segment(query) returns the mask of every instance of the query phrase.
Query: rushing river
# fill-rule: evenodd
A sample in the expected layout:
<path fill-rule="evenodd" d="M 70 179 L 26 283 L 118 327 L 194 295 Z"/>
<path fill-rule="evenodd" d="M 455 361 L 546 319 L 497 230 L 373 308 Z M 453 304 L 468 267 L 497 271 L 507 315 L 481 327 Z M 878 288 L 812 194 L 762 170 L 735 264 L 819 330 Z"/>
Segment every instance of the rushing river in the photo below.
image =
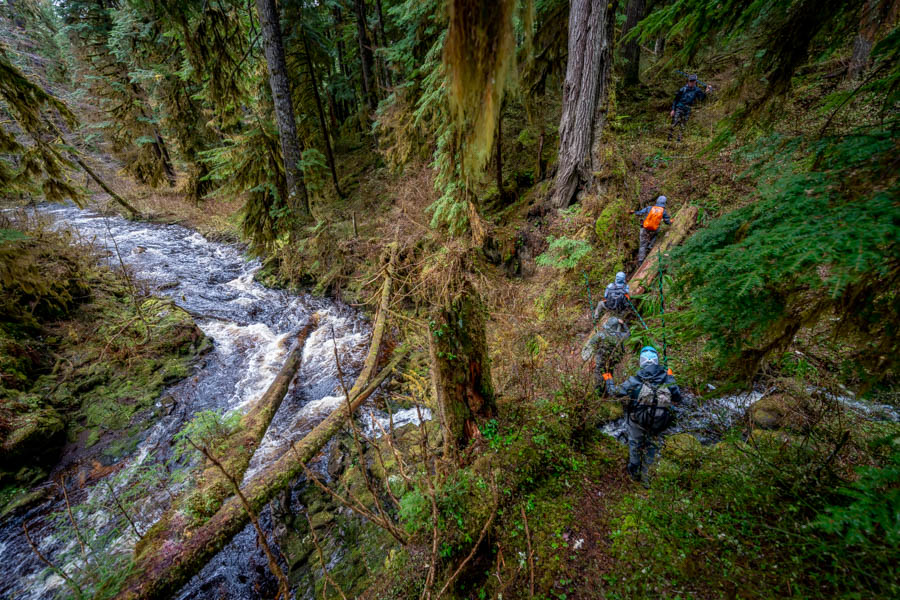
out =
<path fill-rule="evenodd" d="M 121 461 L 125 464 L 110 481 L 68 491 L 78 520 L 84 530 L 115 531 L 109 538 L 98 538 L 108 552 L 129 553 L 138 536 L 131 530 L 145 531 L 165 510 L 175 489 L 158 489 L 134 505 L 135 528 L 115 522 L 123 520 L 116 514 L 90 513 L 91 502 L 106 494 L 110 483 L 117 492 L 136 484 L 142 468 L 171 454 L 171 438 L 198 410 L 243 411 L 269 387 L 290 351 L 297 331 L 316 313 L 320 319 L 304 348 L 302 367 L 251 464 L 248 477 L 285 451 L 289 440 L 300 438 L 342 401 L 334 356 L 335 342 L 348 379 L 359 371 L 368 345 L 370 324 L 349 308 L 325 299 L 268 289 L 252 279 L 260 264 L 230 245 L 210 241 L 194 231 L 175 225 L 160 225 L 102 216 L 69 206 L 47 206 L 40 212 L 56 221 L 58 227 L 69 227 L 78 239 L 96 246 L 114 268 L 120 257 L 137 278 L 195 315 L 196 323 L 213 342 L 213 350 L 202 359 L 191 376 L 166 390 L 162 396 L 173 409 L 150 428 L 134 453 Z M 67 589 L 62 578 L 49 572 L 24 539 L 22 523 L 26 521 L 32 538 L 42 553 L 69 573 L 80 567 L 71 558 L 77 540 L 52 515 L 66 509 L 56 492 L 50 500 L 0 524 L 0 598 L 32 600 L 51 598 Z M 250 525 L 181 591 L 180 598 L 250 599 L 273 596 L 273 582 Z M 415 417 L 411 414 L 399 416 L 401 422 Z M 270 526 L 268 514 L 262 514 L 263 523 Z"/>

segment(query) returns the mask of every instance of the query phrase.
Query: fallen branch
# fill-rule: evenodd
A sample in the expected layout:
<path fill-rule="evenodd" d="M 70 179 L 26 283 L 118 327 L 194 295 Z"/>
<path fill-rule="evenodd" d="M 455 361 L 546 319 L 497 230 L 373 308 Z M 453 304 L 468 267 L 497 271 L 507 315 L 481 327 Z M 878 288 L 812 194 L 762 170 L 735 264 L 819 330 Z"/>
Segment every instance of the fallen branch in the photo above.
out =
<path fill-rule="evenodd" d="M 277 560 L 259 523 L 258 518 L 240 488 L 239 482 L 232 473 L 228 472 L 222 463 L 210 452 L 206 446 L 199 446 L 192 439 L 187 438 L 189 444 L 202 453 L 221 473 L 229 482 L 244 508 L 248 517 L 256 531 L 258 540 L 267 558 L 270 570 L 279 582 L 279 592 L 275 599 L 290 600 L 290 587 L 288 581 Z"/>

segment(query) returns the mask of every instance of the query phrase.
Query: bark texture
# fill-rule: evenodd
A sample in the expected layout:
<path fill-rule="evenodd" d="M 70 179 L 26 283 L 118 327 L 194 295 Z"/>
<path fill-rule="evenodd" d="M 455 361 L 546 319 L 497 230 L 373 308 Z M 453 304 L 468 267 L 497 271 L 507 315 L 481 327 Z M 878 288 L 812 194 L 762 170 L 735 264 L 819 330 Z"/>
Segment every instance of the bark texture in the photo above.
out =
<path fill-rule="evenodd" d="M 698 208 L 694 206 L 689 206 L 683 208 L 673 216 L 671 227 L 664 231 L 660 232 L 656 246 L 651 250 L 649 255 L 630 279 L 630 285 L 633 295 L 644 293 L 657 275 L 658 251 L 664 253 L 670 248 L 679 244 L 687 238 L 697 220 Z"/>
<path fill-rule="evenodd" d="M 900 3 L 896 0 L 868 0 L 862 9 L 860 19 L 858 32 L 855 39 L 847 73 L 850 78 L 857 78 L 861 75 L 868 65 L 870 55 L 880 31 L 886 26 L 891 27 L 896 23 L 898 14 L 900 10 Z"/>
<path fill-rule="evenodd" d="M 570 204 L 579 188 L 591 185 L 593 172 L 599 165 L 593 147 L 600 136 L 604 122 L 612 55 L 612 26 L 617 1 L 609 3 L 605 0 L 572 0 L 570 8 L 567 68 L 563 92 L 563 107 L 560 125 L 560 147 L 557 177 L 551 204 L 555 208 L 565 208 Z"/>
<path fill-rule="evenodd" d="M 459 452 L 477 432 L 477 421 L 492 418 L 496 413 L 496 405 L 491 380 L 490 366 L 486 340 L 484 310 L 477 293 L 472 289 L 468 289 L 449 306 L 436 310 L 432 316 L 433 324 L 429 339 L 429 345 L 433 393 L 439 410 L 446 456 L 457 457 Z"/>
<path fill-rule="evenodd" d="M 638 39 L 633 39 L 626 42 L 623 50 L 623 54 L 626 63 L 624 77 L 624 81 L 626 85 L 635 85 L 639 83 L 640 63 L 640 45 Z M 644 16 L 646 5 L 645 0 L 628 0 L 626 8 L 626 19 L 623 28 L 623 37 L 631 31 Z"/>
<path fill-rule="evenodd" d="M 301 172 L 298 166 L 302 156 L 297 134 L 296 121 L 292 103 L 291 88 L 288 77 L 278 8 L 275 0 L 255 0 L 262 32 L 263 42 L 275 111 L 276 123 L 278 128 L 284 166 L 287 191 L 287 205 L 304 217 L 309 215 L 308 199 Z"/>

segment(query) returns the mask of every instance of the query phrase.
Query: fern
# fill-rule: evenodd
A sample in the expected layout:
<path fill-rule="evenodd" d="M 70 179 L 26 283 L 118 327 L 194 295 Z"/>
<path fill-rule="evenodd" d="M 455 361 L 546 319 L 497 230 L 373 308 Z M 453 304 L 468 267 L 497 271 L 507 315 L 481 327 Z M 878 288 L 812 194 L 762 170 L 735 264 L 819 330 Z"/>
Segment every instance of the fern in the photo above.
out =
<path fill-rule="evenodd" d="M 591 251 L 591 246 L 588 242 L 581 240 L 575 240 L 564 236 L 557 238 L 551 235 L 547 238 L 549 245 L 547 251 L 539 255 L 536 259 L 537 264 L 543 266 L 548 266 L 562 270 L 570 270 L 575 268 Z"/>

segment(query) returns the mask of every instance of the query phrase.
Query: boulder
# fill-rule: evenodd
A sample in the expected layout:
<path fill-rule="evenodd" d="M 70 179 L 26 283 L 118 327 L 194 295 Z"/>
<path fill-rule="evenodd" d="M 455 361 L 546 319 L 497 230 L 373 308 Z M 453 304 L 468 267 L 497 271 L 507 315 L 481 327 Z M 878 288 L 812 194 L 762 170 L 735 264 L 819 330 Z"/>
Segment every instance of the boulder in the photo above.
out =
<path fill-rule="evenodd" d="M 692 435 L 688 433 L 679 433 L 666 438 L 665 447 L 666 456 L 675 460 L 683 460 L 693 458 L 703 451 L 703 447 L 697 439 Z"/>
<path fill-rule="evenodd" d="M 783 426 L 788 413 L 785 400 L 781 394 L 775 394 L 777 395 L 765 396 L 750 406 L 747 413 L 751 428 L 768 430 L 777 429 Z"/>
<path fill-rule="evenodd" d="M 43 463 L 56 457 L 65 440 L 65 423 L 57 411 L 51 408 L 47 408 L 28 413 L 17 418 L 11 431 L 1 445 L 0 460 L 4 469 L 12 469 L 23 464 Z"/>

